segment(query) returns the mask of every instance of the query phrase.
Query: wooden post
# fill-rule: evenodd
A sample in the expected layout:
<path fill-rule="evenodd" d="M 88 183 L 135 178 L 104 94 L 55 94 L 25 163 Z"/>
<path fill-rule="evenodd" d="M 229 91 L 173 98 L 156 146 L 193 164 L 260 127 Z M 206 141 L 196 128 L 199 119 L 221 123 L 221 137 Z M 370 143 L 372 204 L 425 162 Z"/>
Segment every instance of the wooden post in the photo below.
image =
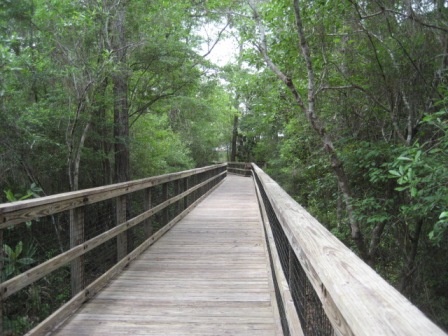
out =
<path fill-rule="evenodd" d="M 181 180 L 179 179 L 174 182 L 175 194 L 175 196 L 178 196 L 181 192 Z M 177 201 L 177 211 L 176 215 L 180 214 L 182 211 L 182 203 L 179 199 L 179 201 Z"/>
<path fill-rule="evenodd" d="M 184 187 L 184 192 L 188 190 L 189 188 L 188 177 L 187 177 L 183 179 Z M 185 196 L 183 200 L 184 202 L 184 211 L 188 206 L 188 197 L 191 197 L 189 196 Z"/>
<path fill-rule="evenodd" d="M 116 197 L 116 225 L 123 224 L 126 220 L 126 195 Z M 117 237 L 117 261 L 119 261 L 127 255 L 127 231 L 120 233 Z"/>
<path fill-rule="evenodd" d="M 85 238 L 84 235 L 84 207 L 78 207 L 70 210 L 70 248 L 73 248 L 83 243 Z M 71 294 L 73 298 L 79 292 L 84 289 L 85 283 L 84 255 L 78 257 L 71 262 Z"/>
<path fill-rule="evenodd" d="M 196 186 L 197 184 L 197 174 L 194 174 L 192 177 L 192 187 Z M 193 195 L 193 201 L 194 203 L 197 199 L 197 191 L 198 193 L 197 189 L 192 193 Z"/>
<path fill-rule="evenodd" d="M 163 201 L 169 200 L 168 199 L 168 182 L 167 182 L 162 185 L 162 197 Z M 165 207 L 162 211 L 162 225 L 166 225 L 168 222 L 168 207 Z"/>
<path fill-rule="evenodd" d="M 151 206 L 152 200 L 152 188 L 147 188 L 146 190 L 145 188 L 144 205 L 144 210 L 146 211 L 151 209 L 152 205 Z M 152 217 L 149 217 L 149 218 L 145 220 L 144 227 L 145 238 L 149 238 L 152 234 L 153 230 L 152 223 Z"/>

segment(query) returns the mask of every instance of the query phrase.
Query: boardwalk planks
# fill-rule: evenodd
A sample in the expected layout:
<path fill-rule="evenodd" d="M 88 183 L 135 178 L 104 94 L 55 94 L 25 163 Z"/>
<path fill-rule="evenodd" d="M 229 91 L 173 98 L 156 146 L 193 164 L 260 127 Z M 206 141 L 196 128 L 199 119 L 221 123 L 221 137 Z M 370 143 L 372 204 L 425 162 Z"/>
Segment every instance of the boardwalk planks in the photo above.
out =
<path fill-rule="evenodd" d="M 221 186 L 135 261 L 102 291 L 55 331 L 55 335 L 118 335 L 122 334 L 149 335 L 280 335 L 281 331 L 276 323 L 274 301 L 269 281 L 269 268 L 260 223 L 259 211 L 252 179 L 231 175 Z"/>

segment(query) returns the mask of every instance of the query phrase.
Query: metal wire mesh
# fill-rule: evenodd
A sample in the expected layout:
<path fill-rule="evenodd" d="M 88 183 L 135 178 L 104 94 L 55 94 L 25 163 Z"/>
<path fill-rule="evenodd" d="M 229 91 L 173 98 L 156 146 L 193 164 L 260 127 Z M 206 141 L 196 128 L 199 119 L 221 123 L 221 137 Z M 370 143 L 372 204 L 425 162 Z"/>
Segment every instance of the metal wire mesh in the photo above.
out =
<path fill-rule="evenodd" d="M 68 250 L 70 245 L 69 231 L 69 212 L 65 211 L 60 213 L 12 226 L 7 229 L 3 230 L 3 249 L 1 273 L 1 283 L 26 271 L 32 267 L 47 261 L 55 256 Z M 3 316 L 2 327 L 3 335 L 22 335 L 47 317 L 56 309 L 70 299 L 71 292 L 70 285 L 70 269 L 68 264 L 30 285 L 25 287 L 2 301 Z M 53 237 L 49 242 L 48 237 Z"/>
<path fill-rule="evenodd" d="M 273 277 L 273 281 L 276 298 L 277 303 L 277 307 L 279 312 L 281 322 L 283 333 L 286 336 L 290 336 L 290 330 L 289 332 L 288 322 L 286 318 L 286 314 L 282 298 L 280 292 L 279 286 L 277 280 L 277 279 L 274 275 Z M 269 247 L 268 235 L 267 234 L 266 229 L 264 229 L 265 233 L 266 241 L 266 246 L 268 246 L 269 262 L 270 260 L 271 269 L 274 270 L 271 250 Z"/>
<path fill-rule="evenodd" d="M 3 335 L 13 336 L 18 335 L 22 335 L 31 329 L 50 315 L 54 311 L 70 299 L 70 268 L 68 264 L 51 273 L 44 278 L 24 288 L 6 299 L 3 303 Z"/>
<path fill-rule="evenodd" d="M 330 336 L 334 335 L 334 331 L 326 315 L 321 302 L 318 297 L 297 257 L 292 249 L 274 210 L 258 177 L 255 174 L 256 182 L 259 188 L 266 211 L 273 235 L 283 272 L 288 283 L 289 287 L 302 327 L 304 335 L 326 336 Z M 289 335 L 289 330 L 281 297 L 279 297 L 278 286 L 274 275 L 274 281 L 280 317 L 285 335 Z"/>
<path fill-rule="evenodd" d="M 80 276 L 81 282 L 78 290 L 80 290 L 94 281 L 116 263 L 117 259 L 117 245 L 114 237 L 88 252 L 80 258 L 80 266 L 72 268 L 72 272 L 76 273 L 83 272 L 79 269 L 84 267 L 85 277 Z M 84 240 L 81 231 L 78 243 L 82 243 L 100 235 L 110 230 L 116 226 L 116 216 L 115 218 L 116 205 L 113 199 L 103 201 L 84 206 Z M 76 294 L 77 291 L 73 289 L 73 294 Z"/>
<path fill-rule="evenodd" d="M 306 335 L 321 335 L 330 336 L 334 334 L 332 326 L 323 309 L 322 304 L 307 277 L 295 254 L 290 252 L 290 284 L 291 292 L 297 312 L 298 312 L 301 323 Z"/>

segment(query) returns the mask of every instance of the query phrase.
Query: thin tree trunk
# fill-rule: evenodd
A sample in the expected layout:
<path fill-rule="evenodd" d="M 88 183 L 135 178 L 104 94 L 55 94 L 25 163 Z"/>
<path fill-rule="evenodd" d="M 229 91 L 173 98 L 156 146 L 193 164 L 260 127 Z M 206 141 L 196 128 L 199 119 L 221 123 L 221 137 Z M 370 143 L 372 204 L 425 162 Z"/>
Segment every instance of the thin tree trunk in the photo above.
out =
<path fill-rule="evenodd" d="M 113 84 L 114 106 L 114 133 L 115 143 L 114 147 L 115 151 L 115 183 L 128 181 L 130 177 L 129 134 L 129 117 L 127 93 L 128 93 L 128 80 L 126 72 L 126 56 L 125 19 L 125 5 L 123 4 L 117 11 L 113 26 L 115 34 L 113 41 L 113 48 L 115 55 L 116 72 L 112 78 Z"/>
<path fill-rule="evenodd" d="M 233 129 L 232 138 L 232 143 L 231 156 L 230 160 L 231 162 L 235 162 L 236 160 L 237 145 L 238 127 L 238 123 L 239 119 L 238 115 L 235 114 L 234 117 Z"/>
<path fill-rule="evenodd" d="M 376 260 L 376 256 L 381 238 L 383 232 L 386 225 L 386 221 L 385 221 L 378 223 L 375 227 L 372 232 L 369 249 L 368 254 L 368 259 L 367 261 L 372 268 L 375 266 Z"/>
<path fill-rule="evenodd" d="M 294 0 L 294 10 L 296 21 L 296 26 L 300 44 L 301 51 L 306 63 L 308 82 L 308 105 L 305 112 L 307 117 L 313 128 L 319 135 L 323 143 L 325 151 L 329 154 L 332 167 L 337 179 L 346 207 L 351 229 L 351 237 L 355 242 L 363 258 L 368 259 L 367 251 L 359 225 L 355 217 L 354 209 L 351 198 L 351 192 L 349 186 L 349 182 L 343 164 L 338 155 L 335 149 L 331 138 L 327 131 L 315 112 L 315 80 L 313 66 L 309 48 L 303 28 L 299 0 Z"/>
<path fill-rule="evenodd" d="M 418 247 L 424 220 L 420 220 L 416 223 L 416 227 L 415 231 L 414 236 L 409 235 L 408 239 L 410 240 L 411 245 L 409 253 L 406 258 L 406 262 L 401 273 L 399 288 L 399 291 L 403 293 L 406 292 L 411 280 L 412 276 L 416 270 L 415 266 L 415 262 L 418 251 Z"/>
<path fill-rule="evenodd" d="M 71 182 L 72 186 L 72 191 L 78 190 L 79 188 L 79 178 L 80 166 L 82 150 L 91 124 L 91 121 L 89 121 L 84 128 L 81 136 L 73 163 L 73 177 L 72 175 L 73 181 Z"/>
<path fill-rule="evenodd" d="M 114 111 L 114 134 L 115 142 L 114 146 L 115 166 L 115 181 L 116 183 L 128 181 L 130 177 L 129 139 L 129 120 L 126 95 L 127 87 L 126 79 L 118 76 L 113 79 L 114 83 L 114 94 L 115 98 Z"/>

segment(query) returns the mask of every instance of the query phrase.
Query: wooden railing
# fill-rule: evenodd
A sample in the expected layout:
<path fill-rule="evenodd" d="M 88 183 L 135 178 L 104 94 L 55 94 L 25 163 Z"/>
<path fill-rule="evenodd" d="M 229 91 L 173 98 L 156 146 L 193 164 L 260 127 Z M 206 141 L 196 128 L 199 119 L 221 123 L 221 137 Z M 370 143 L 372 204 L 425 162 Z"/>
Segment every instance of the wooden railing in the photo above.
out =
<path fill-rule="evenodd" d="M 220 184 L 226 175 L 226 163 L 202 168 L 129 182 L 0 205 L 0 235 L 1 245 L 6 244 L 14 254 L 7 255 L 5 250 L 1 265 L 0 301 L 2 310 L 0 334 L 19 335 L 34 327 L 31 334 L 44 334 L 69 315 L 85 301 L 96 293 L 114 276 L 190 211 L 199 202 Z M 62 305 L 58 307 L 45 301 L 47 296 L 60 299 Z M 50 315 L 46 318 L 40 310 L 30 314 L 33 309 L 43 310 L 44 306 Z M 46 319 L 36 327 L 32 324 L 34 318 Z M 31 263 L 33 267 L 20 273 L 22 266 Z M 25 253 L 24 238 L 28 239 L 28 251 Z M 40 307 L 33 307 L 31 300 Z"/>
<path fill-rule="evenodd" d="M 0 284 L 0 301 L 3 313 L 0 333 L 9 335 L 32 334 L 45 334 L 101 289 L 106 283 L 189 212 L 199 202 L 220 184 L 227 173 L 227 163 L 213 166 L 140 180 L 13 203 L 0 205 L 0 241 L 17 251 L 15 264 L 4 255 L 0 264 L 3 278 Z M 244 163 L 231 163 L 228 169 L 245 174 L 252 171 L 259 200 L 274 278 L 274 284 L 284 335 L 446 335 L 397 291 L 347 248 L 309 214 L 254 163 L 249 170 Z M 33 261 L 32 267 L 21 273 L 17 262 L 26 258 L 25 247 L 17 248 L 26 237 L 28 245 L 37 244 L 39 252 L 29 256 L 28 262 Z M 35 326 L 39 321 L 29 321 L 34 308 L 31 300 L 37 300 L 39 310 L 47 309 L 46 317 L 35 312 L 43 322 Z M 56 298 L 60 296 L 61 305 L 47 308 L 46 297 Z M 5 279 L 5 268 L 17 267 L 17 271 Z M 28 319 L 17 320 L 23 309 Z M 44 237 L 51 237 L 51 240 L 40 241 Z"/>
<path fill-rule="evenodd" d="M 228 164 L 227 169 L 229 173 L 231 173 L 243 176 L 251 176 L 251 173 L 252 167 L 250 163 L 238 162 L 228 162 Z"/>
<path fill-rule="evenodd" d="M 271 266 L 273 271 L 276 294 L 283 328 L 285 335 L 413 335 L 417 336 L 430 335 L 446 335 L 443 331 L 430 321 L 427 317 L 336 238 L 294 200 L 273 180 L 258 167 L 252 163 L 255 183 L 260 202 L 260 206 L 265 227 L 266 238 L 270 251 Z"/>

